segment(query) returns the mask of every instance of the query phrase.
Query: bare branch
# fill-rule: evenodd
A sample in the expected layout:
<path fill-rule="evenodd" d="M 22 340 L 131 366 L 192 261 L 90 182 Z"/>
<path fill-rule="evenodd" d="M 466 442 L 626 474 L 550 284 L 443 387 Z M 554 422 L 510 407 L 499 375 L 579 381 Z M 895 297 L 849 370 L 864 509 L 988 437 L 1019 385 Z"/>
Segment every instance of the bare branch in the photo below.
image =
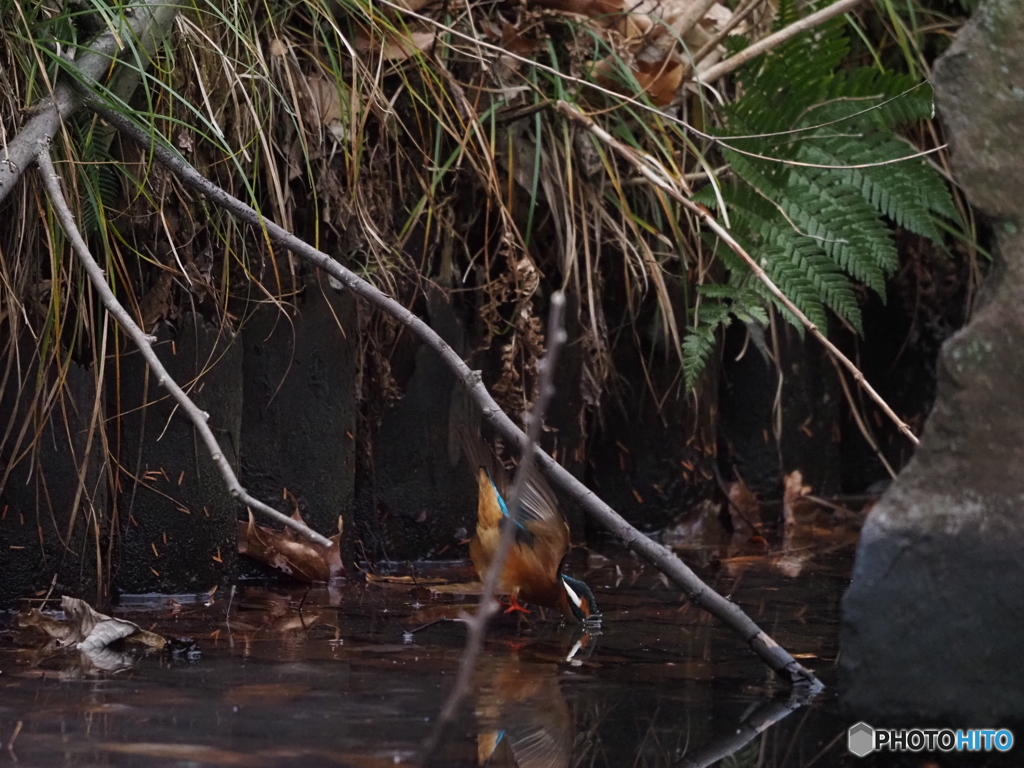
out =
<path fill-rule="evenodd" d="M 107 310 L 135 342 L 147 363 L 156 375 L 159 385 L 166 388 L 198 430 L 225 482 L 232 497 L 289 527 L 305 537 L 327 548 L 333 546 L 331 541 L 300 522 L 278 511 L 249 495 L 240 484 L 208 424 L 209 414 L 199 409 L 167 372 L 152 348 L 153 337 L 146 335 L 117 299 L 107 282 L 103 271 L 93 257 L 75 222 L 65 198 L 47 146 L 45 144 L 37 148 L 35 155 L 53 209 L 73 248 Z"/>
<path fill-rule="evenodd" d="M 826 349 L 832 357 L 843 365 L 868 395 L 885 413 L 908 439 L 916 445 L 920 442 L 907 424 L 900 419 L 869 383 L 853 362 L 846 357 L 788 297 L 774 284 L 761 267 L 731 235 L 713 218 L 709 212 L 683 195 L 672 181 L 668 173 L 651 157 L 641 155 L 612 136 L 591 119 L 566 102 L 558 102 L 558 110 L 567 117 L 581 124 L 630 163 L 652 184 L 670 196 L 694 215 L 725 242 L 731 250 L 747 264 L 757 278 L 806 328 Z M 663 171 L 660 176 L 654 169 Z"/>
<path fill-rule="evenodd" d="M 774 33 L 750 45 L 742 51 L 702 72 L 698 72 L 698 80 L 709 85 L 752 59 L 803 32 L 813 28 L 841 14 L 848 12 L 864 1 L 862 0 L 839 0 L 831 5 L 805 17 Z"/>
<path fill-rule="evenodd" d="M 270 241 L 284 247 L 329 274 L 358 296 L 395 318 L 438 354 L 482 410 L 484 418 L 503 436 L 522 451 L 529 439 L 500 408 L 479 378 L 436 332 L 409 310 L 320 251 L 285 230 L 201 175 L 164 141 L 151 142 L 149 133 L 122 114 L 110 109 L 96 96 L 88 98 L 89 106 L 133 140 L 151 152 L 186 184 L 247 223 L 264 231 Z M 712 590 L 669 549 L 652 540 L 636 529 L 541 449 L 534 447 L 535 459 L 552 481 L 625 544 L 664 573 L 695 603 L 716 617 L 738 634 L 768 666 L 794 684 L 822 687 L 816 677 L 769 637 L 735 604 Z"/>
<path fill-rule="evenodd" d="M 479 656 L 482 651 L 488 622 L 497 609 L 495 597 L 506 557 L 515 538 L 516 525 L 505 525 L 502 530 L 498 547 L 487 573 L 476 614 L 464 617 L 468 630 L 466 646 L 461 659 L 457 679 L 422 750 L 418 763 L 421 768 L 428 764 L 449 724 L 453 721 L 462 702 L 472 690 L 472 680 Z M 507 502 L 509 519 L 517 521 L 522 492 L 534 462 L 534 447 L 539 444 L 544 417 L 554 392 L 553 377 L 558 355 L 566 339 L 563 321 L 565 296 L 559 291 L 552 294 L 548 326 L 548 348 L 539 366 L 540 376 L 537 401 L 527 418 L 528 429 L 522 455 Z"/>

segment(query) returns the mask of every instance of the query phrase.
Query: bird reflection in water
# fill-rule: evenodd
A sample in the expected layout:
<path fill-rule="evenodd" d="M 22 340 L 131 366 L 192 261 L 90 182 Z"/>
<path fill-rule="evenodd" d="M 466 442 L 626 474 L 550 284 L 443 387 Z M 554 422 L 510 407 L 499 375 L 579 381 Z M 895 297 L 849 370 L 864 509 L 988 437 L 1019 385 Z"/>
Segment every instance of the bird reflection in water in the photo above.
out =
<path fill-rule="evenodd" d="M 576 737 L 573 717 L 559 686 L 560 665 L 520 660 L 517 652 L 509 656 L 489 656 L 482 660 L 477 677 L 476 713 L 479 730 L 477 738 L 478 765 L 493 768 L 567 768 L 571 762 Z M 573 633 L 571 648 L 564 657 L 566 662 L 577 665 L 592 649 L 593 635 L 584 631 Z"/>

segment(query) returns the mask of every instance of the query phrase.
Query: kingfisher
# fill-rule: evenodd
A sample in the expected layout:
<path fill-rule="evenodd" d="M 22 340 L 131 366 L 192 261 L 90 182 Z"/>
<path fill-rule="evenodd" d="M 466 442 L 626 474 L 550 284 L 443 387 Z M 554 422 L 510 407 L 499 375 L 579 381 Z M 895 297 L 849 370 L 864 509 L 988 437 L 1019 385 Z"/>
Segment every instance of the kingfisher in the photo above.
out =
<path fill-rule="evenodd" d="M 570 547 L 569 528 L 558 509 L 554 494 L 535 466 L 530 471 L 523 488 L 516 520 L 511 519 L 506 499 L 508 484 L 503 472 L 480 466 L 477 471 L 478 491 L 478 512 L 476 534 L 470 543 L 470 554 L 479 577 L 484 579 L 497 549 L 502 528 L 507 525 L 516 525 L 515 538 L 506 558 L 498 588 L 510 597 L 510 611 L 529 612 L 519 601 L 557 609 L 568 619 L 581 623 L 596 619 L 598 614 L 593 593 L 583 582 L 562 573 L 563 561 Z"/>

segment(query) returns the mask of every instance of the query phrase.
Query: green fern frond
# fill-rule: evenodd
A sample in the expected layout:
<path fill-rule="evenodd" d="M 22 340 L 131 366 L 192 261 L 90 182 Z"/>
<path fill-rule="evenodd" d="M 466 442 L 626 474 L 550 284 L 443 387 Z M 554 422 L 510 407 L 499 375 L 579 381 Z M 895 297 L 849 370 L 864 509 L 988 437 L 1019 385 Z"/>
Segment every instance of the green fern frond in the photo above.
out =
<path fill-rule="evenodd" d="M 866 166 L 859 168 L 837 168 L 833 170 L 807 169 L 807 175 L 834 176 L 842 183 L 858 190 L 871 206 L 897 224 L 910 231 L 938 242 L 942 239 L 934 220 L 935 214 L 958 222 L 959 217 L 946 184 L 923 160 L 897 161 L 911 153 L 912 149 L 905 142 L 881 136 L 864 136 L 856 138 L 837 138 L 804 142 L 797 157 L 803 162 L 833 166 Z"/>
<path fill-rule="evenodd" d="M 683 366 L 687 391 L 691 390 L 695 385 L 698 378 L 705 368 L 715 348 L 715 332 L 717 327 L 705 324 L 695 327 L 691 327 L 682 342 L 683 356 Z"/>
<path fill-rule="evenodd" d="M 803 234 L 819 240 L 824 251 L 844 270 L 884 297 L 886 277 L 896 270 L 898 258 L 891 231 L 879 217 L 878 213 L 855 188 L 842 184 L 838 176 L 830 173 L 815 176 L 796 168 L 792 174 L 792 182 L 780 204 L 788 217 Z"/>
<path fill-rule="evenodd" d="M 914 150 L 895 136 L 892 129 L 932 116 L 931 88 L 909 76 L 866 67 L 847 71 L 838 68 L 849 50 L 842 19 L 836 19 L 812 31 L 796 37 L 740 70 L 742 97 L 722 110 L 725 140 L 722 151 L 734 174 L 731 183 L 723 185 L 722 196 L 733 221 L 733 233 L 789 299 L 817 325 L 826 327 L 826 307 L 861 332 L 861 314 L 851 279 L 863 283 L 884 299 L 886 281 L 895 271 L 899 260 L 889 222 L 942 243 L 938 217 L 958 222 L 958 215 L 944 180 L 924 160 L 903 160 Z M 741 261 L 718 249 L 732 286 L 748 286 L 749 272 Z M 794 2 L 780 2 L 778 24 L 792 23 L 797 12 Z M 751 284 L 764 299 L 776 301 L 767 290 Z M 699 196 L 706 206 L 717 206 L 710 194 Z M 780 306 L 788 321 L 796 320 Z"/>
<path fill-rule="evenodd" d="M 721 199 L 728 208 L 733 233 L 783 294 L 818 328 L 827 330 L 829 310 L 862 334 L 862 317 L 853 281 L 859 281 L 885 299 L 885 283 L 897 268 L 898 258 L 889 222 L 942 244 L 940 220 L 960 221 L 945 181 L 923 159 L 904 160 L 914 149 L 894 135 L 894 128 L 932 117 L 932 90 L 912 77 L 870 68 L 839 70 L 848 48 L 842 20 L 836 19 L 783 45 L 740 70 L 742 97 L 721 111 L 724 127 L 722 153 L 734 174 L 721 187 Z M 734 318 L 748 323 L 767 324 L 766 305 L 773 305 L 802 335 L 805 326 L 754 276 L 746 263 L 725 247 L 714 250 L 728 273 L 727 284 L 697 288 L 705 300 L 683 343 L 687 387 L 692 387 L 712 354 L 717 329 Z M 790 0 L 781 0 L 777 23 L 782 26 L 797 19 L 796 5 Z M 718 197 L 709 185 L 693 197 L 715 211 L 720 206 Z"/>
<path fill-rule="evenodd" d="M 742 289 L 732 285 L 712 284 L 702 284 L 697 286 L 697 290 L 699 294 L 707 298 L 724 299 L 735 299 Z"/>
<path fill-rule="evenodd" d="M 837 72 L 830 80 L 821 100 L 810 107 L 801 122 L 801 127 L 810 127 L 840 120 L 844 121 L 840 127 L 845 130 L 868 129 L 889 129 L 929 118 L 933 109 L 932 91 L 929 85 L 918 81 L 911 75 L 880 71 L 874 68 L 862 67 L 849 72 Z"/>
<path fill-rule="evenodd" d="M 695 313 L 695 323 L 689 327 L 683 342 L 683 365 L 687 390 L 692 389 L 714 351 L 717 330 L 728 325 L 733 317 L 745 323 L 765 326 L 769 323 L 767 314 L 760 304 L 761 298 L 755 291 L 748 287 L 732 285 L 704 284 L 696 286 L 702 298 L 718 300 L 703 302 Z"/>
<path fill-rule="evenodd" d="M 760 215 L 766 220 L 781 219 L 775 223 L 775 229 L 782 231 L 787 227 L 799 235 L 813 241 L 844 270 L 883 296 L 885 278 L 896 266 L 897 256 L 889 230 L 879 219 L 877 212 L 864 199 L 858 190 L 842 184 L 838 176 L 808 173 L 806 168 L 778 165 L 729 152 L 725 154 L 739 177 L 773 203 L 776 210 L 774 215 L 766 211 Z M 733 201 L 742 205 L 743 199 L 749 207 L 749 197 L 734 196 Z M 764 235 L 764 227 L 759 227 L 759 234 Z"/>
<path fill-rule="evenodd" d="M 736 210 L 736 219 L 751 235 L 761 266 L 781 290 L 816 324 L 823 327 L 826 319 L 823 306 L 827 306 L 860 331 L 861 327 L 861 314 L 851 284 L 839 268 L 826 254 L 821 241 L 801 233 L 779 217 L 767 202 L 749 187 L 739 187 L 729 196 L 729 202 Z"/>
<path fill-rule="evenodd" d="M 713 302 L 706 302 L 700 306 L 697 322 L 690 326 L 682 344 L 683 352 L 683 366 L 687 390 L 692 389 L 700 375 L 706 367 L 708 361 L 714 350 L 716 342 L 715 333 L 720 326 L 727 325 L 730 319 L 730 310 L 727 304 Z M 728 298 L 734 298 L 738 292 L 733 289 L 725 292 L 733 294 Z"/>

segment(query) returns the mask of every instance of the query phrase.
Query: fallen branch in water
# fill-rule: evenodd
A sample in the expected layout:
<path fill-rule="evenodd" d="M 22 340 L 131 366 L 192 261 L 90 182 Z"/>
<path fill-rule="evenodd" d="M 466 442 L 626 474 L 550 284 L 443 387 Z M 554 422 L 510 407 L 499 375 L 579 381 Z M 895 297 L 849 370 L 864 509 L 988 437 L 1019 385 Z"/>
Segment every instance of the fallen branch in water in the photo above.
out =
<path fill-rule="evenodd" d="M 198 431 L 233 498 L 293 529 L 304 536 L 328 549 L 332 547 L 332 542 L 302 523 L 278 511 L 249 495 L 241 485 L 208 424 L 209 414 L 199 409 L 168 373 L 152 348 L 155 338 L 143 332 L 116 297 L 107 282 L 103 271 L 95 260 L 79 230 L 62 191 L 59 178 L 49 153 L 48 139 L 38 147 L 35 156 L 45 188 L 56 216 L 105 308 L 136 344 L 147 363 L 157 376 L 158 384 L 169 392 Z"/>
<path fill-rule="evenodd" d="M 418 764 L 422 768 L 428 764 L 449 724 L 454 720 L 460 705 L 472 689 L 472 680 L 479 656 L 482 651 L 488 623 L 498 607 L 495 597 L 506 557 L 515 539 L 516 525 L 504 525 L 494 557 L 487 573 L 476 614 L 462 616 L 468 628 L 466 647 L 461 658 L 457 679 L 421 752 Z M 517 469 L 511 490 L 506 501 L 510 520 L 518 520 L 522 492 L 535 458 L 533 448 L 539 444 L 544 418 L 554 392 L 553 377 L 558 355 L 567 338 L 563 323 L 565 300 L 561 291 L 552 294 L 548 326 L 546 353 L 538 365 L 539 371 L 538 397 L 531 411 L 526 418 L 527 430 L 522 458 Z"/>
<path fill-rule="evenodd" d="M 207 179 L 186 161 L 162 138 L 157 142 L 151 140 L 155 135 L 144 130 L 123 114 L 112 109 L 95 94 L 86 101 L 98 114 L 154 156 L 188 186 L 204 195 L 211 201 L 262 232 L 269 242 L 287 249 L 333 277 L 359 297 L 395 318 L 438 354 L 482 410 L 484 418 L 506 439 L 523 451 L 529 446 L 529 439 L 495 402 L 482 382 L 479 371 L 472 371 L 453 349 L 428 325 L 411 311 L 322 252 L 284 229 Z M 713 591 L 669 549 L 642 534 L 541 449 L 535 446 L 534 452 L 539 465 L 553 482 L 630 548 L 653 564 L 681 589 L 689 599 L 734 630 L 768 666 L 794 684 L 804 684 L 814 688 L 822 687 L 816 677 L 776 643 L 734 603 Z"/>
<path fill-rule="evenodd" d="M 639 153 L 614 137 L 569 103 L 560 100 L 557 106 L 558 111 L 570 119 L 580 124 L 636 168 L 646 180 L 684 207 L 713 232 L 738 256 L 747 264 L 757 278 L 805 327 L 826 349 L 832 357 L 846 368 L 861 387 L 910 441 L 916 445 L 920 442 L 907 424 L 903 422 L 867 381 L 855 364 L 839 350 L 797 306 L 778 288 L 756 261 L 714 218 L 709 211 L 682 194 L 658 161 L 652 157 Z"/>

